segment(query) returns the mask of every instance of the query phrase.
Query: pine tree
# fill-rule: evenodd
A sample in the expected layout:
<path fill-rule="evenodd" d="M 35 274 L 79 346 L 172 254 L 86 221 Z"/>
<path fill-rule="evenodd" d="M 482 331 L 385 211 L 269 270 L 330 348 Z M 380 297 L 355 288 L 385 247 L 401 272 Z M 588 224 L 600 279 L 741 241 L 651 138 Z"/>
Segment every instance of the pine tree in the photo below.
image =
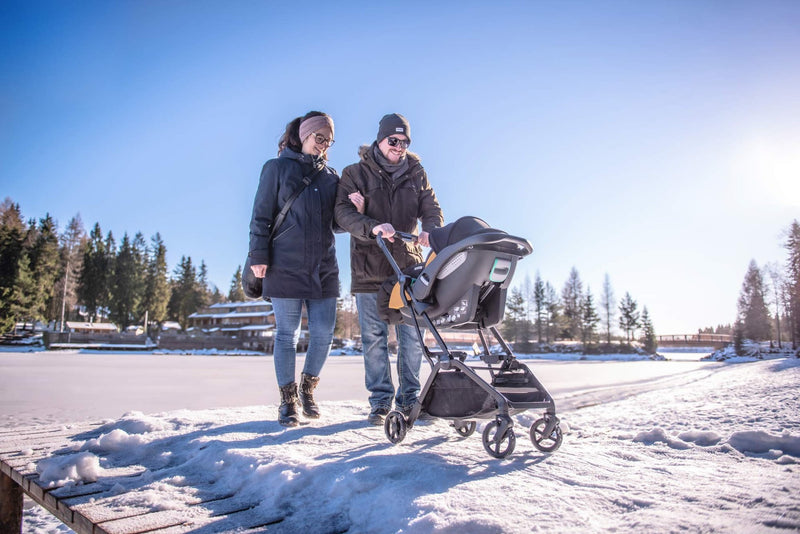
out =
<path fill-rule="evenodd" d="M 240 264 L 237 269 L 233 276 L 229 290 L 228 296 L 228 300 L 232 302 L 242 302 L 246 301 L 246 297 L 242 288 L 242 267 Z"/>
<path fill-rule="evenodd" d="M 771 333 L 771 319 L 766 304 L 763 277 L 755 261 L 751 260 L 743 282 L 738 303 L 738 319 L 742 323 L 744 337 L 755 341 L 769 340 Z"/>
<path fill-rule="evenodd" d="M 135 269 L 136 304 L 133 315 L 133 322 L 136 324 L 142 324 L 145 319 L 146 309 L 144 304 L 146 288 L 148 261 L 148 251 L 147 244 L 142 233 L 137 231 L 131 243 L 132 252 Z"/>
<path fill-rule="evenodd" d="M 114 271 L 111 286 L 110 317 L 115 324 L 122 330 L 135 323 L 137 319 L 136 315 L 144 290 L 143 272 L 141 270 L 141 265 L 136 248 L 125 232 L 116 258 Z"/>
<path fill-rule="evenodd" d="M 779 348 L 782 348 L 781 315 L 782 287 L 784 284 L 784 279 L 777 263 L 773 262 L 765 265 L 765 270 L 768 275 L 771 282 L 770 288 L 772 291 L 772 301 L 775 307 L 775 318 L 776 336 Z"/>
<path fill-rule="evenodd" d="M 640 316 L 637 302 L 633 300 L 630 294 L 627 291 L 619 306 L 620 317 L 619 320 L 619 325 L 626 335 L 626 340 L 629 344 L 634 339 L 635 331 L 640 325 Z"/>
<path fill-rule="evenodd" d="M 103 262 L 106 266 L 106 270 L 104 280 L 104 289 L 102 293 L 99 311 L 101 318 L 108 318 L 110 309 L 111 299 L 111 291 L 114 278 L 114 274 L 116 269 L 116 257 L 118 253 L 116 245 L 116 241 L 113 235 L 112 231 L 108 231 L 105 241 L 105 257 Z"/>
<path fill-rule="evenodd" d="M 733 337 L 734 347 L 735 353 L 739 356 L 745 356 L 744 345 L 744 328 L 743 324 L 739 320 L 734 324 L 733 333 Z"/>
<path fill-rule="evenodd" d="M 581 312 L 581 320 L 580 324 L 581 340 L 584 346 L 593 342 L 597 325 L 600 320 L 595 308 L 592 293 L 588 287 L 581 300 L 580 308 Z"/>
<path fill-rule="evenodd" d="M 531 280 L 529 273 L 526 273 L 522 287 L 522 292 L 525 303 L 525 320 L 530 326 L 533 322 L 532 318 L 535 314 L 534 309 L 535 297 L 534 299 L 535 287 Z"/>
<path fill-rule="evenodd" d="M 34 320 L 44 321 L 48 319 L 47 311 L 55 297 L 55 283 L 60 274 L 59 269 L 60 265 L 59 248 L 57 230 L 55 222 L 50 215 L 46 214 L 39 222 L 39 226 L 35 229 L 35 234 L 30 238 L 31 244 L 29 253 L 30 263 L 30 270 L 33 278 L 34 290 L 30 304 L 29 317 Z"/>
<path fill-rule="evenodd" d="M 503 336 L 507 339 L 511 340 L 516 344 L 520 343 L 523 339 L 523 324 L 525 320 L 525 301 L 521 289 L 514 287 L 510 295 L 507 300 L 505 317 L 503 321 Z"/>
<path fill-rule="evenodd" d="M 606 343 L 611 344 L 612 324 L 616 314 L 615 303 L 615 297 L 611 285 L 609 276 L 606 272 L 604 279 L 603 288 L 600 305 L 602 321 L 606 336 Z"/>
<path fill-rule="evenodd" d="M 206 305 L 211 305 L 216 304 L 223 303 L 227 302 L 227 298 L 225 294 L 223 294 L 215 284 L 211 284 L 211 289 L 209 297 Z"/>
<path fill-rule="evenodd" d="M 210 304 L 213 300 L 212 296 L 213 292 L 208 281 L 208 274 L 207 267 L 203 259 L 201 262 L 198 272 L 197 279 L 197 288 L 198 308 Z"/>
<path fill-rule="evenodd" d="M 29 321 L 33 321 L 36 318 L 31 314 L 35 307 L 35 303 L 37 290 L 36 283 L 30 268 L 30 263 L 27 251 L 23 251 L 18 261 L 16 284 L 6 294 L 9 317 L 12 328 L 15 327 L 17 322 L 23 322 L 23 329 Z"/>
<path fill-rule="evenodd" d="M 797 338 L 793 332 L 793 319 L 791 293 L 791 285 L 786 276 L 782 274 L 781 279 L 781 283 L 779 287 L 779 297 L 781 304 L 781 309 L 784 320 L 783 336 L 794 344 L 794 343 Z"/>
<path fill-rule="evenodd" d="M 533 295 L 535 315 L 535 324 L 538 343 L 542 343 L 543 337 L 543 332 L 545 328 L 545 323 L 547 315 L 546 302 L 545 285 L 538 271 L 537 270 L 534 286 Z"/>
<path fill-rule="evenodd" d="M 172 281 L 172 292 L 168 308 L 168 314 L 171 319 L 179 322 L 184 330 L 188 327 L 188 319 L 191 314 L 196 312 L 203 304 L 204 300 L 204 296 L 198 278 L 198 273 L 192 262 L 191 257 L 182 257 L 181 261 L 174 271 L 174 277 Z"/>
<path fill-rule="evenodd" d="M 581 316 L 580 302 L 583 296 L 583 285 L 576 267 L 572 267 L 570 274 L 562 290 L 563 313 L 566 320 L 569 333 L 571 339 L 577 339 L 580 334 Z"/>
<path fill-rule="evenodd" d="M 642 309 L 641 321 L 644 340 L 643 338 L 644 350 L 649 354 L 654 354 L 657 352 L 658 344 L 656 334 L 646 306 Z"/>
<path fill-rule="evenodd" d="M 0 206 L 0 334 L 14 329 L 15 323 L 15 315 L 11 309 L 11 295 L 16 285 L 26 232 L 19 205 L 12 202 L 10 198 L 6 198 Z"/>
<path fill-rule="evenodd" d="M 51 311 L 51 319 L 59 319 L 60 328 L 63 332 L 64 321 L 69 320 L 69 314 L 77 302 L 77 284 L 82 267 L 83 256 L 82 252 L 86 246 L 87 238 L 79 213 L 68 222 L 65 232 L 60 236 L 60 246 L 61 276 L 56 283 L 54 305 Z"/>
<path fill-rule="evenodd" d="M 800 344 L 800 223 L 795 219 L 786 232 L 786 240 L 784 246 L 788 253 L 786 264 L 786 288 L 788 307 L 788 320 L 791 336 L 793 349 L 797 349 Z"/>
<path fill-rule="evenodd" d="M 148 317 L 148 321 L 156 322 L 159 326 L 167 319 L 167 310 L 170 298 L 171 289 L 167 273 L 166 248 L 159 233 L 156 233 L 151 239 L 151 246 L 148 253 L 145 281 L 145 288 L 143 301 L 143 307 Z"/>
<path fill-rule="evenodd" d="M 547 312 L 547 326 L 545 331 L 547 344 L 556 340 L 558 333 L 561 329 L 562 319 L 561 311 L 562 307 L 555 288 L 549 282 L 545 282 L 545 305 Z"/>
<path fill-rule="evenodd" d="M 108 301 L 108 284 L 111 267 L 110 256 L 106 248 L 107 244 L 110 240 L 104 241 L 100 226 L 97 222 L 92 229 L 84 250 L 81 270 L 78 283 L 78 299 L 85 307 L 91 322 L 97 319 L 102 307 L 106 306 Z"/>

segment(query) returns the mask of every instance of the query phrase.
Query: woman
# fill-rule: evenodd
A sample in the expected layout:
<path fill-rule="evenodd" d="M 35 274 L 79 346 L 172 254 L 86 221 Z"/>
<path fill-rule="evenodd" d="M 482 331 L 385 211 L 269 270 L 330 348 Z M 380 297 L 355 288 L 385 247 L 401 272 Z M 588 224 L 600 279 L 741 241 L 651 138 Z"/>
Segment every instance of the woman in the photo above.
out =
<path fill-rule="evenodd" d="M 333 212 L 339 178 L 337 172 L 326 165 L 327 151 L 334 142 L 334 124 L 329 116 L 316 110 L 291 121 L 279 141 L 277 158 L 267 161 L 263 167 L 255 199 L 250 226 L 250 263 L 254 276 L 263 279 L 263 296 L 271 298 L 276 325 L 274 352 L 274 363 L 281 399 L 278 422 L 285 427 L 299 425 L 297 409 L 298 397 L 305 417 L 318 418 L 320 413 L 313 397 L 320 373 L 330 351 L 336 316 L 336 301 L 339 294 L 338 266 L 335 253 Z M 299 389 L 295 377 L 296 348 L 299 336 L 303 304 L 307 309 L 309 342 Z M 270 241 L 273 223 L 290 196 L 303 184 L 303 178 L 312 178 L 295 200 Z"/>

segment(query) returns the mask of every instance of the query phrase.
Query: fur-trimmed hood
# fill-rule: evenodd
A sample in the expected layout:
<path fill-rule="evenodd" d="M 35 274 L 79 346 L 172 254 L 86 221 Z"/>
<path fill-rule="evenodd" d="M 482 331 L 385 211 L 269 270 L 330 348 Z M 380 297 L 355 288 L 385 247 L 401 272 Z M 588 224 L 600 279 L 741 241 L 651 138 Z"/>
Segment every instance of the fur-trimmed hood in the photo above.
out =
<path fill-rule="evenodd" d="M 359 159 L 364 162 L 368 162 L 371 164 L 377 165 L 372 152 L 373 148 L 377 146 L 377 142 L 373 142 L 372 144 L 365 144 L 360 146 L 358 150 Z M 421 164 L 421 158 L 415 153 L 407 150 L 406 155 L 409 161 L 409 168 L 413 168 L 417 164 Z"/>

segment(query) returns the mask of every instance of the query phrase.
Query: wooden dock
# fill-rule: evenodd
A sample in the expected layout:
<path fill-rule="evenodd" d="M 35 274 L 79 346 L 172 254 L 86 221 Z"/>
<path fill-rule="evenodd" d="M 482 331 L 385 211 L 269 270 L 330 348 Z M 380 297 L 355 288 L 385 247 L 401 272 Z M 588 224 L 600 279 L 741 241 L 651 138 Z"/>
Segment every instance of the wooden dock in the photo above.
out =
<path fill-rule="evenodd" d="M 189 532 L 245 532 L 249 530 L 260 530 L 283 521 L 283 516 L 265 517 L 263 511 L 255 510 L 259 503 L 258 496 L 243 500 L 241 496 L 220 493 L 210 484 L 205 487 L 195 487 L 178 501 L 152 506 L 143 505 L 136 507 L 115 505 L 121 491 L 134 492 L 143 490 L 151 478 L 142 466 L 133 466 L 102 470 L 102 477 L 90 482 L 55 484 L 42 482 L 36 463 L 46 459 L 74 453 L 77 445 L 98 434 L 99 424 L 78 426 L 61 426 L 40 429 L 6 430 L 0 432 L 0 532 L 7 534 L 21 531 L 23 493 L 42 506 L 78 534 L 141 534 L 145 533 L 174 534 Z M 139 487 L 132 481 L 142 479 Z"/>

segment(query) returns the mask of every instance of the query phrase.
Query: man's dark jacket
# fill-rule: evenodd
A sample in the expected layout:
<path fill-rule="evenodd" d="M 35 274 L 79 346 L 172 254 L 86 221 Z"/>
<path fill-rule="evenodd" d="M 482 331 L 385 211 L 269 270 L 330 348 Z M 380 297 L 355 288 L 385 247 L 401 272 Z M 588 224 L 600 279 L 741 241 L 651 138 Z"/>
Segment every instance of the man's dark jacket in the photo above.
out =
<path fill-rule="evenodd" d="M 407 152 L 409 167 L 404 174 L 394 180 L 375 160 L 373 150 L 376 144 L 362 146 L 359 150 L 360 162 L 344 168 L 338 190 L 335 211 L 336 221 L 339 226 L 351 234 L 351 293 L 377 293 L 381 283 L 395 273 L 370 232 L 377 224 L 390 223 L 398 231 L 417 234 L 418 221 L 422 222 L 422 230 L 428 232 L 443 225 L 442 211 L 418 157 L 414 153 Z M 395 239 L 394 243 L 386 243 L 401 269 L 423 261 L 422 251 L 419 245 Z M 365 197 L 365 213 L 360 214 L 347 196 L 357 190 Z"/>
<path fill-rule="evenodd" d="M 278 158 L 267 161 L 263 167 L 254 203 L 250 227 L 249 253 L 252 265 L 265 264 L 269 266 L 263 285 L 263 296 L 282 298 L 326 298 L 339 296 L 338 266 L 335 252 L 333 211 L 339 177 L 334 170 L 326 166 L 317 158 L 295 152 L 287 148 L 280 153 Z M 300 185 L 304 176 L 312 175 L 318 167 L 322 169 L 310 184 L 295 200 L 271 243 L 269 238 L 273 222 L 288 198 Z"/>

